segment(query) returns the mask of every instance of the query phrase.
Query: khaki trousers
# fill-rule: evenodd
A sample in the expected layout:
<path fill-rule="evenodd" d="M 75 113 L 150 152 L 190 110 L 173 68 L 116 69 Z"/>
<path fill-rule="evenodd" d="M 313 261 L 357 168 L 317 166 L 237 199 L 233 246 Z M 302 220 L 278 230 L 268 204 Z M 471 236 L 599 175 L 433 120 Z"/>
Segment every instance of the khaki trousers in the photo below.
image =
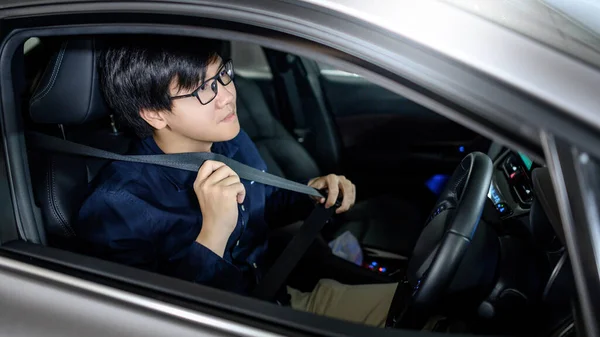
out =
<path fill-rule="evenodd" d="M 398 283 L 382 284 L 350 285 L 342 284 L 334 280 L 328 279 L 321 279 L 311 293 L 309 292 L 304 293 L 289 287 L 287 289 L 291 297 L 291 305 L 293 309 L 305 311 L 316 314 L 373 326 L 383 327 Z"/>

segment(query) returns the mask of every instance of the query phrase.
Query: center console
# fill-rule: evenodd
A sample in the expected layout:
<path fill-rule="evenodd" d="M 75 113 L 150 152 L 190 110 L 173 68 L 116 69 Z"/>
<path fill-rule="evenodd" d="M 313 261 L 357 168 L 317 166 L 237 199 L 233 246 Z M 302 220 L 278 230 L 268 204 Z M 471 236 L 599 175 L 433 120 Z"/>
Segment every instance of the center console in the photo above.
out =
<path fill-rule="evenodd" d="M 500 217 L 503 219 L 524 214 L 528 212 L 531 207 L 533 199 L 533 190 L 531 178 L 532 162 L 526 155 L 508 150 L 500 155 L 494 162 L 494 172 L 488 195 Z"/>
<path fill-rule="evenodd" d="M 534 326 L 540 312 L 539 299 L 549 273 L 552 267 L 546 251 L 551 247 L 552 229 L 542 218 L 536 215 L 540 213 L 537 188 L 534 189 L 533 170 L 541 166 L 534 163 L 524 154 L 504 148 L 493 160 L 494 170 L 488 194 L 488 198 L 495 207 L 489 209 L 489 215 L 495 221 L 497 216 L 502 221 L 494 222 L 499 244 L 499 260 L 495 274 L 495 283 L 487 297 L 478 307 L 478 314 L 485 326 L 502 334 L 512 334 L 519 330 L 518 326 Z M 538 178 L 535 185 L 539 185 Z"/>

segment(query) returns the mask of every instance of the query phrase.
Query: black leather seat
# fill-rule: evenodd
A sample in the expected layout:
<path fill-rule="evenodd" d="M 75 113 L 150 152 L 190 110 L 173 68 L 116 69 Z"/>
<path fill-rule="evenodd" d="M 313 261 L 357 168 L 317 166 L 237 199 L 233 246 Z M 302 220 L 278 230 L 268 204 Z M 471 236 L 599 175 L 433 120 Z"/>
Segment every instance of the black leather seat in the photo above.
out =
<path fill-rule="evenodd" d="M 35 86 L 30 102 L 29 116 L 36 130 L 41 131 L 51 130 L 57 136 L 64 136 L 66 139 L 114 152 L 123 153 L 127 151 L 130 141 L 123 133 L 117 132 L 111 127 L 110 112 L 104 101 L 99 86 L 99 81 L 96 69 L 96 56 L 98 48 L 95 41 L 88 39 L 73 39 L 62 42 L 58 50 L 51 58 L 39 82 Z M 88 184 L 108 161 L 103 160 L 62 155 L 54 153 L 43 153 L 29 149 L 29 159 L 34 195 L 44 220 L 47 241 L 50 245 L 72 250 L 77 249 L 77 241 L 71 225 L 88 191 Z"/>

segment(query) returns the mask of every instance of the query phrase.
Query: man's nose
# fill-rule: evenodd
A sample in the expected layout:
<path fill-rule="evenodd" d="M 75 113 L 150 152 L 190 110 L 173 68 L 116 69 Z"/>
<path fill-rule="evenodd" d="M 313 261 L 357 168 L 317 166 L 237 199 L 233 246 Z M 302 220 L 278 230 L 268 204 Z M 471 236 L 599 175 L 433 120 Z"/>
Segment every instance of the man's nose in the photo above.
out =
<path fill-rule="evenodd" d="M 216 101 L 218 108 L 220 108 L 224 107 L 233 101 L 235 97 L 232 91 L 235 90 L 234 84 L 232 80 L 227 86 L 223 86 L 220 82 L 217 81 L 218 85 L 218 91 Z"/>

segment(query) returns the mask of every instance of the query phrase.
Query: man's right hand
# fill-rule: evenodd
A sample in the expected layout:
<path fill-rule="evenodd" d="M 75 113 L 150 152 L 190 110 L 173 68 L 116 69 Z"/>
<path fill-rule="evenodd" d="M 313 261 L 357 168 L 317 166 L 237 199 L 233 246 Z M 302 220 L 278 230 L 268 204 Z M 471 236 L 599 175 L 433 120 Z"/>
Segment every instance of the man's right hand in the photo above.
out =
<path fill-rule="evenodd" d="M 244 201 L 246 191 L 244 186 L 240 181 L 239 176 L 230 168 L 223 163 L 214 161 L 205 161 L 198 171 L 197 177 L 194 183 L 194 190 L 198 199 L 203 218 L 202 229 L 196 241 L 213 251 L 216 254 L 222 257 L 228 240 L 236 226 L 238 218 L 238 210 L 237 205 Z"/>

